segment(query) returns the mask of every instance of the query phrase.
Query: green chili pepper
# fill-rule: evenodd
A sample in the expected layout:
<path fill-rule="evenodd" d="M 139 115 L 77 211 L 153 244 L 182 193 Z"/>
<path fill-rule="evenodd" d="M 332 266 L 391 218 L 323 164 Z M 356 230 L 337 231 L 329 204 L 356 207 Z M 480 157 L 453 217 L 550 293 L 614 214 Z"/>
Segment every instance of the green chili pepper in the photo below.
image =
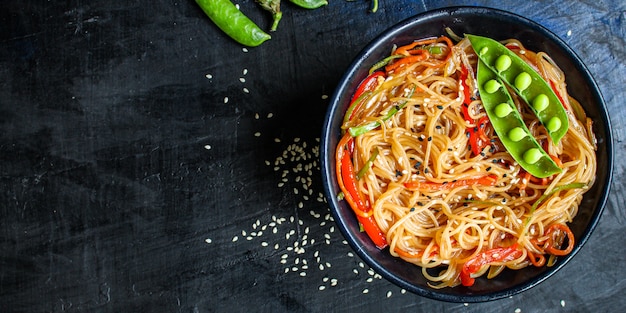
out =
<path fill-rule="evenodd" d="M 354 137 L 361 135 L 380 126 L 379 121 L 373 121 L 366 124 L 349 128 L 348 130 L 351 136 Z M 395 114 L 406 106 L 407 101 L 403 101 L 399 104 L 398 104 L 391 109 L 382 117 L 382 121 L 386 121 L 390 119 Z M 408 98 L 412 96 L 414 92 L 416 87 L 414 85 L 409 93 Z"/>
<path fill-rule="evenodd" d="M 282 17 L 282 13 L 280 9 L 280 0 L 255 0 L 261 7 L 272 14 L 273 21 L 271 26 L 270 31 L 276 31 L 277 28 L 280 21 Z"/>
<path fill-rule="evenodd" d="M 196 0 L 196 2 L 210 19 L 223 31 L 233 39 L 242 44 L 247 46 L 254 47 L 259 45 L 272 37 L 265 32 L 246 16 L 229 0 Z"/>
<path fill-rule="evenodd" d="M 540 178 L 544 178 L 556 173 L 562 171 L 554 161 L 542 148 L 532 135 L 524 123 L 520 113 L 515 107 L 512 99 L 509 93 L 497 74 L 488 67 L 479 59 L 477 71 L 477 83 L 482 103 L 494 129 L 504 146 L 514 159 L 528 172 L 534 176 Z"/>
<path fill-rule="evenodd" d="M 315 9 L 328 4 L 327 0 L 291 0 L 289 1 L 303 8 L 310 9 Z"/>
<path fill-rule="evenodd" d="M 491 71 L 495 72 L 499 78 L 512 88 L 529 106 L 541 123 L 545 126 L 552 141 L 556 143 L 564 136 L 568 128 L 568 118 L 563 105 L 549 84 L 528 64 L 513 52 L 500 43 L 492 39 L 473 35 L 467 35 L 473 48 L 476 52 L 478 56 Z"/>

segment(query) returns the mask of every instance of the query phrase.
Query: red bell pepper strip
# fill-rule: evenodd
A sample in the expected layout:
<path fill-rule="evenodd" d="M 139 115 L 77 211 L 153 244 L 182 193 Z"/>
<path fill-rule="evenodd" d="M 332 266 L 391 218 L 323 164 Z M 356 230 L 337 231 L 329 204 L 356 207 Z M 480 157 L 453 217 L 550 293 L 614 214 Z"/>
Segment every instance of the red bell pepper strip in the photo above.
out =
<path fill-rule="evenodd" d="M 563 107 L 567 110 L 567 106 L 566 108 L 564 100 L 558 91 L 555 84 L 551 79 L 550 81 L 550 85 L 552 89 L 561 103 Z"/>
<path fill-rule="evenodd" d="M 361 82 L 357 88 L 357 89 L 351 99 L 351 103 L 363 94 L 364 92 L 374 90 L 378 85 L 378 79 L 379 75 L 384 77 L 384 72 L 380 71 L 375 71 Z"/>
<path fill-rule="evenodd" d="M 497 181 L 497 175 L 492 174 L 480 177 L 453 181 L 446 183 L 440 183 L 424 181 L 411 181 L 404 183 L 405 188 L 412 190 L 435 191 L 448 190 L 464 186 L 478 185 L 481 186 L 493 186 Z"/>
<path fill-rule="evenodd" d="M 342 138 L 338 144 L 336 152 L 336 171 L 338 183 L 340 188 L 344 194 L 344 198 L 348 203 L 357 216 L 358 221 L 362 226 L 365 232 L 379 249 L 385 248 L 388 244 L 385 236 L 376 223 L 372 215 L 372 210 L 361 197 L 358 191 L 351 157 L 354 147 L 354 139 L 347 132 Z"/>
<path fill-rule="evenodd" d="M 487 116 L 481 118 L 478 122 L 469 115 L 469 106 L 472 101 L 470 88 L 467 83 L 468 71 L 465 66 L 461 65 L 461 69 L 459 78 L 463 91 L 464 101 L 463 99 L 462 111 L 464 119 L 470 124 L 476 125 L 476 127 L 467 127 L 466 131 L 468 134 L 471 148 L 474 155 L 479 155 L 485 147 L 489 145 L 489 139 L 486 135 L 484 130 L 489 121 Z"/>
<path fill-rule="evenodd" d="M 508 247 L 500 247 L 491 249 L 478 254 L 464 263 L 460 275 L 461 282 L 463 286 L 472 286 L 476 280 L 470 276 L 479 271 L 482 266 L 498 262 L 505 262 L 513 260 L 520 257 L 522 255 L 522 251 L 517 249 L 518 244 L 516 243 Z"/>
<path fill-rule="evenodd" d="M 351 103 L 346 112 L 344 116 L 343 122 L 344 124 L 353 118 L 354 114 L 358 111 L 363 101 L 368 95 L 373 90 L 378 86 L 378 77 L 384 77 L 384 73 L 381 71 L 376 71 L 367 77 L 360 83 L 351 99 Z"/>

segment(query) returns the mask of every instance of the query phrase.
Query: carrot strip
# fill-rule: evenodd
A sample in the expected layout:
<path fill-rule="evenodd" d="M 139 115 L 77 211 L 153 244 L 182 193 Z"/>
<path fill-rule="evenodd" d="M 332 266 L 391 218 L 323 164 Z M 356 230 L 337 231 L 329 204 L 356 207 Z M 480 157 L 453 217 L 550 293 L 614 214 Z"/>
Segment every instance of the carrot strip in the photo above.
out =
<path fill-rule="evenodd" d="M 529 250 L 528 249 L 527 254 L 529 259 L 532 264 L 536 267 L 541 267 L 544 265 L 545 265 L 546 260 L 543 254 L 538 254 L 536 255 Z"/>
<path fill-rule="evenodd" d="M 418 41 L 399 47 L 395 50 L 393 54 L 410 54 L 408 51 L 419 45 L 424 45 L 431 44 L 437 42 L 437 39 L 432 38 L 434 39 L 429 39 Z"/>
<path fill-rule="evenodd" d="M 393 71 L 403 66 L 428 59 L 429 55 L 428 51 L 424 50 L 416 50 L 418 51 L 422 51 L 418 54 L 413 54 L 413 55 L 398 59 L 394 62 L 390 64 L 385 67 L 385 71 L 388 73 Z"/>
<path fill-rule="evenodd" d="M 412 190 L 431 191 L 448 190 L 460 187 L 467 186 L 475 185 L 486 186 L 493 186 L 497 181 L 497 175 L 492 174 L 480 177 L 460 180 L 457 180 L 445 183 L 440 183 L 425 181 L 411 181 L 404 183 L 405 188 Z"/>
<path fill-rule="evenodd" d="M 553 224 L 547 229 L 546 233 L 549 237 L 547 244 L 546 242 L 545 250 L 552 255 L 561 256 L 569 254 L 573 250 L 574 244 L 574 236 L 572 231 L 567 225 L 558 223 L 557 224 Z M 564 249 L 554 247 L 555 242 L 554 241 L 554 235 L 553 233 L 558 230 L 565 233 L 568 239 L 568 246 Z"/>

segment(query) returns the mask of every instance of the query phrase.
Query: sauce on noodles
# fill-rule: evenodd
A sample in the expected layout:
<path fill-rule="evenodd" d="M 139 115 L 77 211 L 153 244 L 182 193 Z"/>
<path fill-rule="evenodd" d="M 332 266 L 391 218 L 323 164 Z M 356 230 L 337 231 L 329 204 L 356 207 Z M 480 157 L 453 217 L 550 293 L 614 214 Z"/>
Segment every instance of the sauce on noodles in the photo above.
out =
<path fill-rule="evenodd" d="M 460 285 L 471 286 L 478 276 L 495 277 L 505 268 L 518 269 L 528 266 L 550 266 L 558 255 L 566 255 L 572 250 L 575 238 L 567 225 L 575 217 L 584 193 L 594 182 L 596 169 L 595 140 L 590 119 L 586 117 L 579 103 L 567 94 L 564 74 L 546 53 L 528 51 L 518 40 L 506 40 L 501 42 L 532 66 L 552 87 L 566 109 L 570 127 L 559 143 L 552 142 L 541 124 L 523 101 L 512 93 L 514 102 L 530 132 L 561 169 L 560 173 L 541 179 L 534 177 L 519 166 L 502 145 L 484 111 L 476 86 L 477 57 L 466 37 L 455 44 L 447 36 L 428 38 L 394 49 L 390 57 L 375 65 L 370 76 L 365 79 L 355 94 L 342 126 L 344 132 L 336 151 L 338 181 L 345 199 L 350 204 L 363 228 L 378 247 L 388 248 L 391 254 L 421 267 L 423 274 L 435 289 Z"/>

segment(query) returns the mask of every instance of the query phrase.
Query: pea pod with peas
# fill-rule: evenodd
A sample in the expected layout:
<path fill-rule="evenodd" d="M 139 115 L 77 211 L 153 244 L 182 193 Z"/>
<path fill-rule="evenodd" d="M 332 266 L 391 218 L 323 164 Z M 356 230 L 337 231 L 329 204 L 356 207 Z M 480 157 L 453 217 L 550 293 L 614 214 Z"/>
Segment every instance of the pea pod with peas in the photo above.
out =
<path fill-rule="evenodd" d="M 513 52 L 497 41 L 489 38 L 472 35 L 466 35 L 470 42 L 473 48 L 484 65 L 497 75 L 497 77 L 505 83 L 512 89 L 525 101 L 541 123 L 546 129 L 549 136 L 555 144 L 562 138 L 569 128 L 568 118 L 563 105 L 548 83 L 528 64 Z"/>
<path fill-rule="evenodd" d="M 561 171 L 559 167 L 551 157 L 545 152 L 526 126 L 507 89 L 500 77 L 493 71 L 480 59 L 479 60 L 477 71 L 477 76 L 478 88 L 483 105 L 494 129 L 503 145 L 511 155 L 524 169 L 535 177 L 542 178 L 550 176 Z"/>

